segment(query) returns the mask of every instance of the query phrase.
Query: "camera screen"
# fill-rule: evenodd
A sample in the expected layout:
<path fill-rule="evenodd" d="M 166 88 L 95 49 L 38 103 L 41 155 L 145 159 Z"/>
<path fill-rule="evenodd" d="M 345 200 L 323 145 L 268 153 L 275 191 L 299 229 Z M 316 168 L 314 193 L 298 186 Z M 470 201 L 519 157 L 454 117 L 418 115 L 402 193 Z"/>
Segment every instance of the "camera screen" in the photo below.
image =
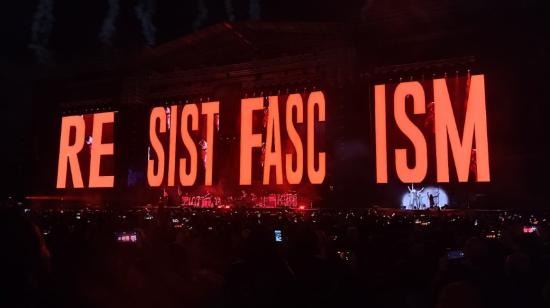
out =
<path fill-rule="evenodd" d="M 450 260 L 463 258 L 464 256 L 464 252 L 459 250 L 455 250 L 453 251 L 449 251 L 447 255 Z"/>
<path fill-rule="evenodd" d="M 125 243 L 136 243 L 137 241 L 137 233 L 135 232 L 116 232 L 115 234 L 117 243 L 118 242 Z"/>

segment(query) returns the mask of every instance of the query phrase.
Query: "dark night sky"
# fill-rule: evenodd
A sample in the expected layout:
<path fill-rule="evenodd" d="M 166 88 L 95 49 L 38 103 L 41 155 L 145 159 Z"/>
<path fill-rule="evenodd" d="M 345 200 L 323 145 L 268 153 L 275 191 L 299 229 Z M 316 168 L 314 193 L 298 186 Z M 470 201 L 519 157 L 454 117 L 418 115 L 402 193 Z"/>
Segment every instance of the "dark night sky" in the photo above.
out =
<path fill-rule="evenodd" d="M 108 10 L 108 0 L 75 1 L 69 0 L 53 0 L 53 29 L 50 37 L 49 46 L 56 60 L 61 61 L 68 57 L 94 55 L 102 47 L 98 37 L 104 19 Z M 336 21 L 359 20 L 364 1 L 351 0 L 343 7 L 339 1 L 322 1 L 302 0 L 298 1 L 280 0 L 261 0 L 259 13 L 263 21 Z M 9 10 L 2 10 L 2 20 L 1 35 L 8 44 L 3 44 L 0 56 L 3 63 L 14 60 L 23 65 L 32 63 L 32 57 L 27 47 L 30 42 L 32 21 L 39 0 L 32 1 L 13 1 Z M 156 29 L 157 43 L 165 42 L 194 31 L 193 25 L 199 13 L 198 0 L 186 0 L 184 1 L 154 1 L 153 23 Z M 115 48 L 125 49 L 143 46 L 144 40 L 140 24 L 134 9 L 139 0 L 119 0 L 120 5 L 114 41 Z M 206 7 L 206 17 L 200 26 L 204 27 L 229 19 L 223 0 L 204 0 Z M 253 18 L 249 12 L 249 0 L 232 0 L 234 21 L 244 21 Z"/>

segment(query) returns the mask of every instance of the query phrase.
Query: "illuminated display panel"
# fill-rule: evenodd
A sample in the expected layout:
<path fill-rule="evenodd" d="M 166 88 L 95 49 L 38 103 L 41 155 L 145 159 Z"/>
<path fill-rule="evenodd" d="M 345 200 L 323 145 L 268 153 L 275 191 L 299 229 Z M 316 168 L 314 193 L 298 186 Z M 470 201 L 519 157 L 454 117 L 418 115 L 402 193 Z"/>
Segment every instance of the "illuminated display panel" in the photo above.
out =
<path fill-rule="evenodd" d="M 485 88 L 485 79 L 483 75 L 472 75 L 458 76 L 431 80 L 411 81 L 376 85 L 374 90 L 376 164 L 376 183 L 388 183 L 392 181 L 400 181 L 406 183 L 436 182 L 440 183 L 459 182 L 490 182 L 489 145 L 487 127 Z"/>
<path fill-rule="evenodd" d="M 61 130 L 59 140 L 59 151 L 57 169 L 57 177 L 56 188 L 61 189 L 106 188 L 111 188 L 115 186 L 114 179 L 114 153 L 115 149 L 114 140 L 114 134 L 115 112 L 104 112 L 101 113 L 65 116 L 61 118 Z"/>
<path fill-rule="evenodd" d="M 321 184 L 325 181 L 327 160 L 325 150 L 326 100 L 322 91 L 307 93 L 276 96 L 244 98 L 239 101 L 240 107 L 233 113 L 220 113 L 220 106 L 223 102 L 212 102 L 155 107 L 150 110 L 148 127 L 147 172 L 146 170 L 148 187 L 208 187 L 212 186 L 235 187 L 264 186 L 285 188 L 292 185 L 311 184 Z M 237 125 L 228 125 L 236 130 L 223 129 L 225 122 Z"/>
<path fill-rule="evenodd" d="M 148 128 L 148 135 L 149 145 L 147 151 L 147 164 L 146 169 L 148 187 L 166 187 L 204 185 L 211 186 L 213 180 L 214 156 L 209 153 L 215 153 L 216 141 L 219 130 L 219 101 L 199 104 L 175 105 L 164 107 L 155 107 L 150 110 Z"/>

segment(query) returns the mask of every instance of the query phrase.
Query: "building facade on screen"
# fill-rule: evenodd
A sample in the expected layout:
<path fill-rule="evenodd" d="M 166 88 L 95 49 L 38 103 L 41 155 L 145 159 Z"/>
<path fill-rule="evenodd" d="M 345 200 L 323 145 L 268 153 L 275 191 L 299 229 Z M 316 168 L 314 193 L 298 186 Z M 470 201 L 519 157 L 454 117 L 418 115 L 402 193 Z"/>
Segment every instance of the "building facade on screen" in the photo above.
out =
<path fill-rule="evenodd" d="M 118 200 L 122 203 L 150 204 L 161 196 L 202 195 L 239 196 L 245 194 L 266 195 L 291 192 L 310 200 L 315 206 L 398 206 L 409 185 L 445 190 L 453 207 L 488 207 L 499 201 L 522 200 L 528 185 L 541 186 L 521 166 L 537 162 L 527 158 L 541 132 L 534 129 L 529 134 L 523 133 L 534 124 L 522 120 L 531 110 L 520 106 L 535 94 L 521 91 L 521 74 L 514 70 L 522 65 L 508 61 L 497 47 L 485 40 L 487 34 L 464 26 L 472 22 L 456 22 L 456 29 L 438 24 L 448 17 L 459 18 L 452 7 L 436 11 L 440 18 L 432 18 L 420 29 L 409 11 L 392 12 L 404 18 L 388 19 L 383 7 L 370 12 L 368 24 L 290 23 L 220 23 L 145 51 L 135 50 L 123 60 L 101 65 L 64 68 L 57 76 L 41 83 L 34 131 L 36 156 L 32 163 L 38 174 L 30 185 L 39 195 L 94 196 L 93 200 Z M 463 44 L 465 34 L 475 43 Z"/>

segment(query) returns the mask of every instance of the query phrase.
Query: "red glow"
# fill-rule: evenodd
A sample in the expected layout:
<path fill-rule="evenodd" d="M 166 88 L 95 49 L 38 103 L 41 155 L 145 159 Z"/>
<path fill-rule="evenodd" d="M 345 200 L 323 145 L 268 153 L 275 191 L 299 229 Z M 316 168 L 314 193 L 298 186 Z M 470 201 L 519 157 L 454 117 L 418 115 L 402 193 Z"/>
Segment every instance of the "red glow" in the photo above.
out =
<path fill-rule="evenodd" d="M 437 161 L 437 176 L 438 182 L 449 182 L 448 144 L 450 143 L 451 151 L 453 155 L 459 182 L 467 182 L 470 168 L 472 149 L 476 149 L 477 182 L 490 182 L 490 175 L 488 145 L 485 93 L 484 75 L 473 75 L 470 82 L 464 126 L 461 138 L 458 130 L 449 95 L 445 79 L 434 79 L 435 118 Z"/>
<path fill-rule="evenodd" d="M 307 165 L 307 174 L 310 184 L 323 184 L 326 174 L 326 153 L 316 148 L 315 136 L 317 126 L 326 121 L 326 100 L 322 91 L 310 92 L 307 102 L 306 141 L 306 157 L 304 157 L 304 146 L 295 126 L 304 122 L 304 103 L 300 94 L 289 95 L 285 103 L 285 115 L 284 123 L 291 143 L 296 153 L 283 153 L 281 142 L 281 122 L 278 96 L 270 96 L 267 114 L 267 119 L 264 123 L 266 130 L 265 135 L 253 131 L 254 114 L 264 109 L 264 98 L 260 97 L 241 99 L 240 144 L 240 185 L 252 185 L 253 149 L 262 147 L 262 141 L 265 136 L 265 154 L 263 169 L 263 185 L 272 184 L 271 173 L 273 168 L 275 172 L 275 184 L 280 185 L 284 184 L 283 175 L 286 174 L 288 184 L 299 184 L 302 180 L 304 169 Z M 285 158 L 285 173 L 283 171 L 283 154 Z M 294 113 L 297 117 L 294 123 Z M 296 168 L 292 168 L 295 162 Z"/>
<path fill-rule="evenodd" d="M 167 113 L 163 107 L 156 107 L 151 110 L 149 122 L 149 140 L 154 157 L 148 159 L 147 176 L 149 187 L 159 187 L 164 184 L 168 186 L 175 186 L 179 179 L 180 186 L 194 186 L 197 178 L 199 155 L 194 137 L 199 131 L 201 122 L 205 124 L 206 130 L 206 141 L 208 145 L 205 164 L 205 186 L 212 186 L 212 181 L 214 149 L 214 118 L 219 115 L 219 101 L 199 104 L 187 104 L 183 106 L 174 105 L 170 107 L 169 119 L 167 119 Z M 188 156 L 181 156 L 181 144 Z M 169 133 L 167 145 L 166 142 L 166 133 Z M 167 164 L 167 173 L 164 171 Z"/>
<path fill-rule="evenodd" d="M 103 142 L 106 136 L 112 136 L 112 127 L 104 127 L 109 124 L 114 124 L 114 112 L 106 112 L 87 115 L 83 115 L 67 116 L 62 118 L 59 151 L 57 181 L 56 188 L 67 188 L 68 169 L 70 169 L 72 183 L 73 188 L 85 188 L 79 155 L 89 155 L 89 160 L 88 187 L 114 187 L 114 175 L 100 175 L 102 158 L 114 155 L 114 142 Z M 85 142 L 88 146 L 86 148 L 90 152 L 82 152 L 85 150 Z M 91 130 L 87 133 L 87 126 L 91 125 Z M 72 140 L 71 136 L 74 136 L 74 141 Z M 87 141 L 87 135 L 90 141 Z"/>
<path fill-rule="evenodd" d="M 400 180 L 405 183 L 415 183 L 422 182 L 426 176 L 428 167 L 427 143 L 420 129 L 410 120 L 405 111 L 406 96 L 412 97 L 414 109 L 414 114 L 425 114 L 425 94 L 421 84 L 418 82 L 403 82 L 396 87 L 394 95 L 394 113 L 396 124 L 403 134 L 407 136 L 413 144 L 415 156 L 414 163 L 414 168 L 409 168 L 409 163 L 407 160 L 407 149 L 395 149 L 396 168 L 397 174 Z"/>
<path fill-rule="evenodd" d="M 446 183 L 450 181 L 449 160 L 449 153 L 453 156 L 458 182 L 467 182 L 472 166 L 476 166 L 474 172 L 474 182 L 490 182 L 490 176 L 485 95 L 484 75 L 472 75 L 466 85 L 465 117 L 463 125 L 457 125 L 457 119 L 453 110 L 460 105 L 458 101 L 451 101 L 446 79 L 433 79 L 433 115 L 434 129 L 430 132 L 423 132 L 421 128 L 412 121 L 412 116 L 406 113 L 405 103 L 407 97 L 411 97 L 414 109 L 413 114 L 429 119 L 430 115 L 426 115 L 426 95 L 425 90 L 420 82 L 402 82 L 395 87 L 393 102 L 386 99 L 386 89 L 384 85 L 375 85 L 375 127 L 376 149 L 376 177 L 377 183 L 388 183 L 388 133 L 395 129 L 388 127 L 393 122 L 401 135 L 405 136 L 412 145 L 413 159 L 408 162 L 408 148 L 395 148 L 395 169 L 397 177 L 404 183 L 420 183 L 426 178 L 428 170 L 428 151 L 435 151 L 435 157 L 437 182 Z M 394 114 L 392 119 L 387 119 L 386 110 L 386 103 L 393 104 Z M 427 134 L 434 134 L 435 140 L 435 147 L 428 150 L 426 138 L 432 137 Z M 453 89 L 458 92 L 464 89 Z"/>

